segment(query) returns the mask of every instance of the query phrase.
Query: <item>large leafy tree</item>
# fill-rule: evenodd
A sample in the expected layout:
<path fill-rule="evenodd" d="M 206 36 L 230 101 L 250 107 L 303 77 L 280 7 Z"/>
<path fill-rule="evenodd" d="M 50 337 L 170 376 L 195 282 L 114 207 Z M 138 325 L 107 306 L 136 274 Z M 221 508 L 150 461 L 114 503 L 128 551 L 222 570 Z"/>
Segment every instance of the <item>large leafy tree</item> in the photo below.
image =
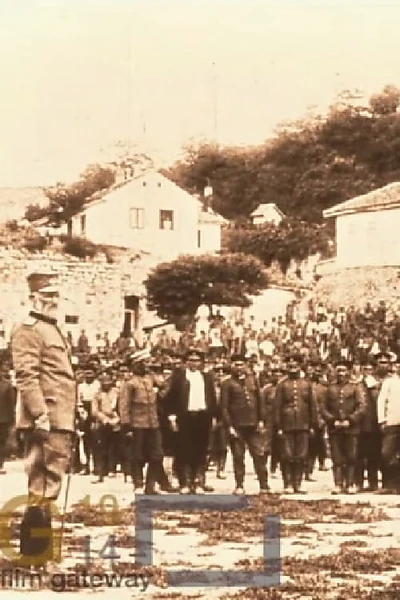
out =
<path fill-rule="evenodd" d="M 80 177 L 78 181 L 71 184 L 65 184 L 59 183 L 52 187 L 44 189 L 49 202 L 47 206 L 41 207 L 34 205 L 27 206 L 25 217 L 32 222 L 38 218 L 46 216 L 51 224 L 58 225 L 67 220 L 82 209 L 87 199 L 97 192 L 108 188 L 115 182 L 115 172 L 111 167 L 94 164 L 87 167 Z"/>
<path fill-rule="evenodd" d="M 375 188 L 400 179 L 400 90 L 394 86 L 386 86 L 382 91 L 371 96 L 368 102 L 363 101 L 359 94 L 342 93 L 326 115 L 313 115 L 296 122 L 287 123 L 278 128 L 275 136 L 259 146 L 245 148 L 225 147 L 204 143 L 187 147 L 183 159 L 174 164 L 168 171 L 168 175 L 177 183 L 189 191 L 201 194 L 205 185 L 210 184 L 214 188 L 213 207 L 226 217 L 235 219 L 247 217 L 258 204 L 272 202 L 277 204 L 285 214 L 314 222 L 321 222 L 323 210 L 347 199 L 370 191 Z"/>
<path fill-rule="evenodd" d="M 285 274 L 292 260 L 300 262 L 312 255 L 318 253 L 324 256 L 328 256 L 332 245 L 332 239 L 325 225 L 314 224 L 295 219 L 286 218 L 278 226 L 271 223 L 255 226 L 250 225 L 230 228 L 225 232 L 225 246 L 231 252 L 240 252 L 256 256 L 268 267 L 276 261 Z"/>
<path fill-rule="evenodd" d="M 160 318 L 166 319 L 180 327 L 184 324 L 189 324 L 193 319 L 199 306 L 205 304 L 209 306 L 216 305 L 246 307 L 252 304 L 249 295 L 256 295 L 269 284 L 261 262 L 257 258 L 243 254 L 227 254 L 220 255 L 182 256 L 175 260 L 159 264 L 149 275 L 145 283 L 147 291 L 147 298 L 148 308 L 156 312 Z"/>

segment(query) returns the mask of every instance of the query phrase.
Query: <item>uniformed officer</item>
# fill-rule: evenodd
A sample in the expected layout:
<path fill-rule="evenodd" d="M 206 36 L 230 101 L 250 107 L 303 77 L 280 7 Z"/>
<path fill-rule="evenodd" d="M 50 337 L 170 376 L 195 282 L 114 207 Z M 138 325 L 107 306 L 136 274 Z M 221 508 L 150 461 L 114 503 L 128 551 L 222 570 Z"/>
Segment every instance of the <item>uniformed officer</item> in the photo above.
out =
<path fill-rule="evenodd" d="M 63 475 L 69 467 L 75 421 L 76 397 L 76 385 L 68 344 L 57 324 L 57 315 L 59 303 L 59 291 L 55 281 L 56 274 L 40 270 L 29 274 L 28 279 L 32 308 L 27 319 L 13 329 L 11 336 L 11 348 L 18 392 L 17 427 L 24 431 L 26 470 L 28 481 L 28 502 L 21 527 L 20 548 L 23 563 L 31 565 L 42 564 L 53 557 L 50 505 L 59 496 Z M 47 536 L 34 537 L 33 528 L 45 528 L 48 532 Z"/>
<path fill-rule="evenodd" d="M 220 402 L 222 419 L 229 433 L 230 444 L 232 456 L 235 481 L 235 487 L 234 494 L 244 494 L 245 464 L 245 452 L 247 447 L 252 457 L 255 470 L 260 487 L 260 494 L 269 492 L 266 459 L 266 449 L 268 442 L 266 431 L 267 415 L 263 413 L 266 408 L 266 402 L 262 402 L 259 387 L 254 375 L 248 367 L 244 355 L 233 355 L 231 359 L 231 376 L 223 381 L 221 385 L 221 398 Z"/>
<path fill-rule="evenodd" d="M 163 454 L 161 434 L 159 424 L 157 398 L 157 382 L 153 374 L 149 373 L 145 363 L 151 355 L 145 350 L 134 353 L 130 358 L 132 375 L 130 379 L 121 384 L 119 400 L 119 410 L 122 432 L 130 449 L 131 454 L 132 476 L 135 492 L 143 492 L 143 465 L 148 463 L 145 487 L 145 494 L 152 494 L 156 493 L 155 485 L 161 476 Z"/>
<path fill-rule="evenodd" d="M 292 486 L 294 493 L 305 493 L 301 487 L 302 480 L 307 464 L 309 444 L 309 436 L 313 435 L 317 422 L 317 411 L 311 383 L 301 378 L 301 370 L 302 356 L 297 353 L 291 353 L 286 360 L 287 377 L 276 385 L 275 400 L 275 422 L 278 435 L 281 441 L 281 464 L 284 490 L 287 494 Z"/>
<path fill-rule="evenodd" d="M 357 456 L 360 421 L 364 411 L 365 404 L 363 391 L 360 384 L 350 381 L 350 373 L 351 363 L 345 360 L 336 362 L 336 382 L 329 385 L 321 407 L 321 414 L 327 423 L 330 442 L 334 481 L 335 486 L 332 493 L 355 493 L 355 471 Z"/>

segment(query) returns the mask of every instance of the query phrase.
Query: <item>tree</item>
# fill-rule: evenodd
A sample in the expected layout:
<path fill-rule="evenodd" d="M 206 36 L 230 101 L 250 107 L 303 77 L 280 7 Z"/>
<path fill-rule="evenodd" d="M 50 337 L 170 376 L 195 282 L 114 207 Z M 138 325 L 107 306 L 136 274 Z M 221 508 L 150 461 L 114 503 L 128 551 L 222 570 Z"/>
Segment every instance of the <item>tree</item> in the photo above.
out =
<path fill-rule="evenodd" d="M 400 90 L 394 86 L 386 86 L 380 93 L 372 95 L 367 103 L 360 92 L 343 91 L 325 115 L 313 115 L 301 120 L 286 123 L 277 128 L 274 137 L 257 146 L 248 148 L 222 147 L 204 142 L 186 147 L 183 159 L 178 161 L 165 173 L 179 185 L 191 193 L 202 194 L 205 185 L 210 184 L 214 191 L 212 207 L 229 219 L 247 218 L 258 204 L 273 202 L 289 217 L 297 217 L 310 222 L 321 223 L 323 210 L 348 199 L 400 179 L 400 115 L 397 111 L 400 104 Z"/>
<path fill-rule="evenodd" d="M 48 215 L 50 224 L 57 225 L 67 221 L 81 210 L 88 199 L 92 197 L 95 193 L 108 188 L 115 182 L 115 173 L 113 168 L 96 165 L 89 165 L 81 175 L 79 180 L 73 184 L 67 185 L 60 183 L 45 190 L 46 195 L 49 200 L 49 210 Z"/>
<path fill-rule="evenodd" d="M 145 282 L 148 308 L 156 312 L 160 318 L 166 319 L 180 327 L 182 322 L 189 323 L 193 320 L 199 306 L 203 304 L 246 307 L 251 305 L 250 295 L 257 295 L 263 289 L 267 288 L 268 282 L 262 264 L 257 258 L 240 254 L 227 254 L 220 255 L 182 256 L 175 260 L 159 264 L 149 275 Z"/>
<path fill-rule="evenodd" d="M 319 253 L 327 256 L 332 241 L 326 225 L 313 224 L 296 219 L 286 218 L 278 225 L 271 223 L 255 226 L 249 225 L 242 227 L 234 227 L 227 230 L 225 238 L 225 244 L 228 251 L 245 253 L 258 257 L 266 266 L 270 266 L 275 260 L 280 266 L 282 273 L 286 272 L 292 260 L 300 262 L 312 255 Z"/>

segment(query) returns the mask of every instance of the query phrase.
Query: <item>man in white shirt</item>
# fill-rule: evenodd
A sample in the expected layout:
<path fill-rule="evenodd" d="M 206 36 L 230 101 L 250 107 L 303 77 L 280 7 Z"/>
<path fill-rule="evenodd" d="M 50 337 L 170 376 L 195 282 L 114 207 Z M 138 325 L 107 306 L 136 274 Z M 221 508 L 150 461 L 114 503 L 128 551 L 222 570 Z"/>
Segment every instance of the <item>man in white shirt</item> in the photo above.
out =
<path fill-rule="evenodd" d="M 398 458 L 400 451 L 400 359 L 397 357 L 394 373 L 390 375 L 384 380 L 378 397 L 377 404 L 378 423 L 380 424 L 382 431 L 382 461 L 386 471 L 385 482 L 386 491 L 395 492 L 400 492 L 400 472 Z"/>
<path fill-rule="evenodd" d="M 202 364 L 202 354 L 196 350 L 190 350 L 186 357 L 186 365 L 175 370 L 171 378 L 171 383 L 164 400 L 171 428 L 178 433 L 177 468 L 181 493 L 200 493 L 213 490 L 205 484 L 205 477 L 207 453 L 211 427 L 216 417 L 217 410 L 216 391 L 213 377 L 211 373 L 206 373 L 201 370 Z"/>
<path fill-rule="evenodd" d="M 91 413 L 92 409 L 92 403 L 95 396 L 100 390 L 100 383 L 95 377 L 95 373 L 92 368 L 88 368 L 85 372 L 85 378 L 84 382 L 80 383 L 78 387 L 78 402 L 77 407 L 81 425 L 80 427 L 83 433 L 82 442 L 83 440 L 83 450 L 85 457 L 85 465 L 83 473 L 88 476 L 91 471 L 91 457 L 93 456 L 92 421 Z"/>

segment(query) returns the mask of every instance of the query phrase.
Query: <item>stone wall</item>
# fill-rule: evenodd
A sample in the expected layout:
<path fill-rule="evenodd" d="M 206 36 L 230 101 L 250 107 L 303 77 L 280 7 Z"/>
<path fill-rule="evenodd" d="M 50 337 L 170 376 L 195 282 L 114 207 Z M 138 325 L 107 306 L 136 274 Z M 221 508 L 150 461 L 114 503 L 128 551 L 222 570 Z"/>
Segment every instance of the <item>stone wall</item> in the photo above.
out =
<path fill-rule="evenodd" d="M 79 324 L 64 324 L 64 331 L 70 330 L 76 338 L 81 329 L 86 329 L 90 339 L 94 339 L 96 333 L 110 332 L 110 339 L 115 339 L 122 330 L 124 319 L 124 296 L 136 295 L 140 297 L 139 319 L 148 321 L 149 317 L 145 307 L 143 282 L 151 268 L 155 266 L 156 260 L 148 256 L 126 251 L 115 251 L 113 255 L 114 262 L 110 264 L 103 256 L 86 261 L 49 251 L 41 254 L 31 254 L 20 250 L 0 248 L 0 294 L 1 301 L 0 314 L 5 326 L 7 336 L 13 324 L 24 318 L 29 310 L 27 274 L 38 266 L 52 269 L 59 274 L 62 295 L 61 308 L 62 315 L 79 316 Z"/>
<path fill-rule="evenodd" d="M 353 305 L 361 309 L 369 301 L 374 307 L 383 299 L 392 313 L 400 313 L 400 266 L 381 267 L 358 267 L 341 269 L 323 275 L 316 285 L 312 293 L 314 300 L 337 308 L 342 305 L 346 307 Z"/>

